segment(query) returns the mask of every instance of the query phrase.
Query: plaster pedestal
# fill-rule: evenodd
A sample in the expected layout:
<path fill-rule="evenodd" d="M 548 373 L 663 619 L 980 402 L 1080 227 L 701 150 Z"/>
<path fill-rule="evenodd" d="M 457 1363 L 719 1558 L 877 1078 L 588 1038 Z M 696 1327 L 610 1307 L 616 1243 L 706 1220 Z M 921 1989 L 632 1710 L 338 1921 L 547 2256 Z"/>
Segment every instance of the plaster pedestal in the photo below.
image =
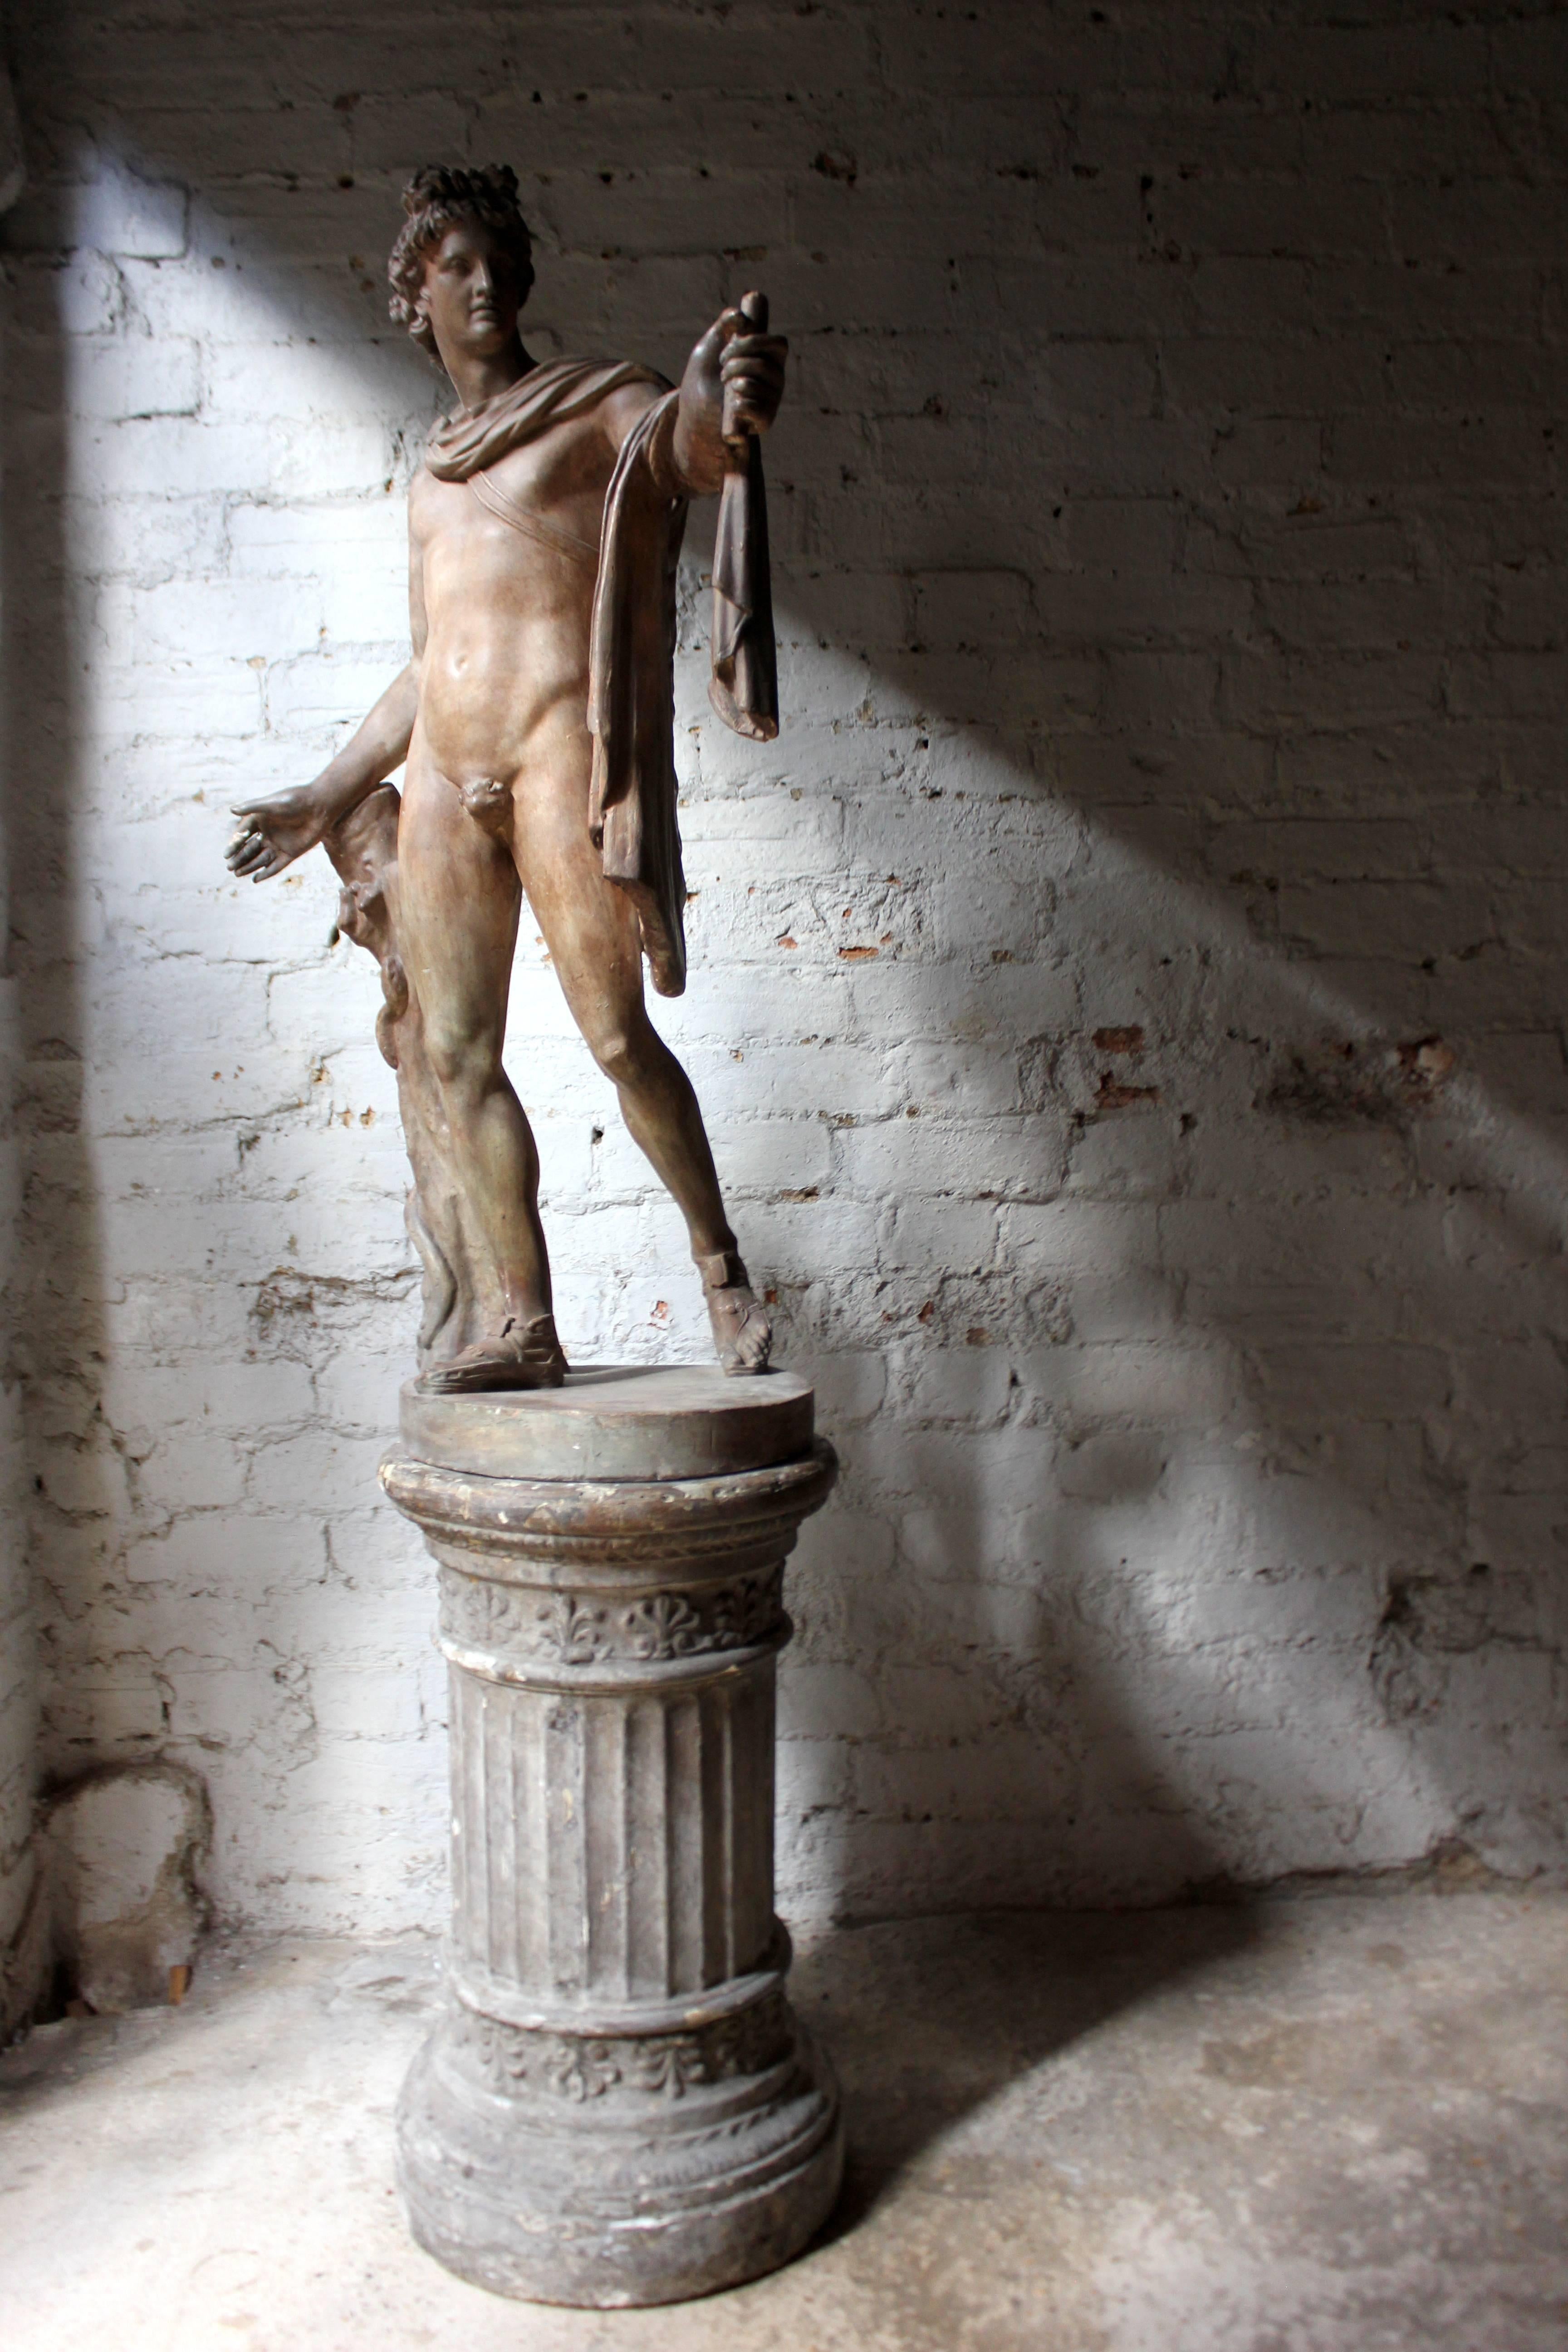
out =
<path fill-rule="evenodd" d="M 450 1664 L 453 1918 L 445 2013 L 409 2073 L 397 2116 L 399 2180 L 416 2239 L 456 2273 L 508 2296 L 593 2306 L 656 2304 L 700 2294 L 766 2273 L 799 2252 L 833 2204 L 843 2160 L 837 2084 L 785 1999 L 789 1941 L 773 1913 L 774 1664 L 790 1630 L 782 1601 L 783 1566 L 803 1519 L 825 1501 L 837 1469 L 830 1447 L 812 1436 L 812 1391 L 787 1371 L 741 1381 L 695 1368 L 574 1374 L 563 1391 L 449 1400 L 405 1391 L 400 1438 L 380 1474 L 391 1499 L 420 1527 L 440 1567 L 442 1646 Z"/>

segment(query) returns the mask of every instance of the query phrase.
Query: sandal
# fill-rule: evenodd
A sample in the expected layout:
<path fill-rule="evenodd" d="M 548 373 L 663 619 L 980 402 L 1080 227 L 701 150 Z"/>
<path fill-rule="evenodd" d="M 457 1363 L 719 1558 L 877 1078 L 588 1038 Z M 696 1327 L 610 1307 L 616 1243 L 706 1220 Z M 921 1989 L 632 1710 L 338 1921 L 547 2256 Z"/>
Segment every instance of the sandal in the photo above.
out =
<path fill-rule="evenodd" d="M 752 1288 L 743 1262 L 736 1252 L 729 1251 L 696 1259 L 709 1309 L 717 1355 L 723 1372 L 730 1376 L 752 1376 L 766 1371 L 773 1339 L 771 1320 Z"/>
<path fill-rule="evenodd" d="M 452 1395 L 502 1391 L 557 1388 L 563 1385 L 568 1368 L 552 1316 L 548 1314 L 523 1325 L 510 1318 L 498 1339 L 475 1342 L 454 1358 L 430 1365 L 416 1381 L 422 1393 Z"/>

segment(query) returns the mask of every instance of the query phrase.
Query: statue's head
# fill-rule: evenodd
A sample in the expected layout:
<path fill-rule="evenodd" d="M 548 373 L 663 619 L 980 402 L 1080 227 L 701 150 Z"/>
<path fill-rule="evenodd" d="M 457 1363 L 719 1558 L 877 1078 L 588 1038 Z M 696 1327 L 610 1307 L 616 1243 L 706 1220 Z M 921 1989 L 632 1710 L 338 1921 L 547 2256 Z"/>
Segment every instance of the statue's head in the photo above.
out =
<path fill-rule="evenodd" d="M 508 166 L 497 164 L 476 169 L 436 165 L 419 170 L 404 190 L 405 222 L 389 258 L 390 313 L 431 357 L 440 358 L 442 344 L 481 357 L 503 349 L 515 334 L 517 319 L 533 281 L 531 236 L 518 207 L 516 173 Z"/>

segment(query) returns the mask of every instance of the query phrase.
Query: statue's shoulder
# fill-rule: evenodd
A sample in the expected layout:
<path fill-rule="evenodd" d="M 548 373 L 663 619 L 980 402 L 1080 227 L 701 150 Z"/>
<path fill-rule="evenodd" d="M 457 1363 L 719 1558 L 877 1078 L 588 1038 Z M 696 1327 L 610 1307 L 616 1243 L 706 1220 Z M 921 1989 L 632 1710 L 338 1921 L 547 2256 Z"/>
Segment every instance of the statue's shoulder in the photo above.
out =
<path fill-rule="evenodd" d="M 661 375 L 637 363 L 580 359 L 564 359 L 542 364 L 475 409 L 448 419 L 433 431 L 426 446 L 425 465 L 440 480 L 464 479 L 494 465 L 518 448 L 563 425 L 600 422 L 608 404 L 626 388 L 643 387 L 642 406 L 668 388 Z"/>
<path fill-rule="evenodd" d="M 667 395 L 674 388 L 667 378 L 655 370 L 628 362 L 625 371 L 603 395 L 601 405 L 637 414 Z"/>
<path fill-rule="evenodd" d="M 605 436 L 614 453 L 647 410 L 668 394 L 673 387 L 658 371 L 637 362 L 581 361 L 562 363 L 584 371 L 574 383 L 568 381 L 544 421 L 546 429 L 552 425 L 574 426 L 587 436 Z"/>

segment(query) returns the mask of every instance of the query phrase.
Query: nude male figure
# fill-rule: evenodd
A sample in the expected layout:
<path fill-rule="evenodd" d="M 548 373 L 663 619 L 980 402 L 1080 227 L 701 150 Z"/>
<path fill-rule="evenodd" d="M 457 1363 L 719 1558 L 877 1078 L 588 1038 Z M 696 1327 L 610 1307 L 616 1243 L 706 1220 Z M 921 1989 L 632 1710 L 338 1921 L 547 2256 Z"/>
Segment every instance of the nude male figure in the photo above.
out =
<path fill-rule="evenodd" d="M 616 1085 L 628 1129 L 684 1213 L 723 1369 L 743 1374 L 766 1369 L 772 1330 L 740 1260 L 692 1085 L 647 1018 L 641 970 L 645 948 L 664 986 L 649 898 L 607 874 L 590 714 L 590 649 L 606 495 L 624 449 L 643 467 L 644 494 L 683 520 L 685 498 L 720 489 L 740 432 L 762 434 L 778 411 L 786 345 L 726 311 L 694 347 L 676 397 L 647 371 L 559 362 L 539 370 L 520 340 L 518 320 L 533 273 L 510 170 L 422 172 L 404 198 L 409 219 L 393 257 L 394 311 L 444 364 L 463 405 L 446 437 L 482 458 L 492 420 L 529 413 L 535 421 L 498 459 L 451 478 L 437 476 L 440 431 L 409 495 L 411 660 L 337 758 L 309 785 L 236 807 L 242 824 L 226 855 L 235 876 L 269 879 L 331 835 L 404 761 L 407 767 L 395 828 L 398 953 L 419 1015 L 440 1140 L 478 1253 L 488 1259 L 493 1325 L 424 1372 L 424 1385 L 446 1391 L 559 1384 L 566 1369 L 553 1321 L 533 1136 L 500 1062 L 521 899 L 526 896 L 574 1018 L 599 1066 Z M 670 765 L 668 838 L 679 880 Z M 530 411 L 535 385 L 556 404 Z"/>

